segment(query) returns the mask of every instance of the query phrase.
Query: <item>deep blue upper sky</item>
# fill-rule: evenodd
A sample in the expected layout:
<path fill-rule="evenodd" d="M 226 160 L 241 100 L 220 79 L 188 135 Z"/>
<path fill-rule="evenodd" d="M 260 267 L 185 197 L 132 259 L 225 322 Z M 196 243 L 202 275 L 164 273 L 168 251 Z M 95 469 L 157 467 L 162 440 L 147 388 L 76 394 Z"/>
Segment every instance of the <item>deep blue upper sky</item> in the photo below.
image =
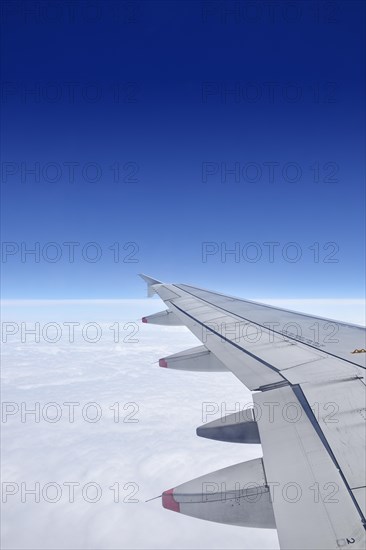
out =
<path fill-rule="evenodd" d="M 179 2 L 60 2 L 7 2 L 3 4 L 3 85 L 2 90 L 3 298 L 90 298 L 143 296 L 143 285 L 135 274 L 141 271 L 169 281 L 184 282 L 234 292 L 244 296 L 323 297 L 361 297 L 364 292 L 364 242 L 365 220 L 364 187 L 364 1 L 311 2 Z M 70 262 L 70 247 L 74 246 L 74 262 Z M 225 256 L 225 247 L 238 253 Z M 275 243 L 271 259 L 268 242 Z M 26 249 L 36 249 L 36 254 L 26 254 Z M 202 250 L 211 252 L 203 261 Z"/>

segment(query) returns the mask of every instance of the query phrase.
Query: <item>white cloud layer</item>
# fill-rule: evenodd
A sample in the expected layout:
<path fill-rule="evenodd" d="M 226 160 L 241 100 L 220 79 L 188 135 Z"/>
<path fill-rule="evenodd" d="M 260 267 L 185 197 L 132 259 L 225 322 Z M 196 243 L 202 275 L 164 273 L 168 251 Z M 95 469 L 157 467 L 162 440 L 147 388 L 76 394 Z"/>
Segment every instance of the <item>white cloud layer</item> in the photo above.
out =
<path fill-rule="evenodd" d="M 8 549 L 109 549 L 206 548 L 261 549 L 278 547 L 277 532 L 241 528 L 209 523 L 164 510 L 159 500 L 144 501 L 158 495 L 164 490 L 214 470 L 260 456 L 259 445 L 244 446 L 206 440 L 195 436 L 195 428 L 206 421 L 202 417 L 202 402 L 217 403 L 217 412 L 212 419 L 250 402 L 250 393 L 229 373 L 197 373 L 170 371 L 154 364 L 158 358 L 195 345 L 198 341 L 183 327 L 162 327 L 139 324 L 134 335 L 125 325 L 165 306 L 158 300 L 127 300 L 115 302 L 108 301 L 26 302 L 5 304 L 3 319 L 17 323 L 19 330 L 3 345 L 2 378 L 2 399 L 9 414 L 2 425 L 2 483 L 13 483 L 14 495 L 9 495 L 2 506 L 2 547 Z M 41 335 L 37 343 L 33 334 L 22 334 L 20 323 L 26 323 L 29 330 L 34 323 L 56 322 L 63 328 L 66 321 L 79 323 L 75 331 L 75 341 L 71 342 L 67 331 L 53 344 Z M 352 322 L 360 322 L 359 304 L 349 300 L 336 316 Z M 92 343 L 82 337 L 83 322 L 98 322 L 102 331 L 99 341 Z M 329 317 L 335 305 L 324 300 L 316 312 Z M 35 487 L 39 483 L 40 502 L 24 491 Z M 70 502 L 69 483 L 75 483 L 74 502 Z M 297 310 L 297 305 L 282 302 L 275 304 Z M 96 489 L 102 491 L 98 502 L 89 502 L 96 494 Z M 119 335 L 108 327 L 118 322 Z M 26 409 L 39 411 L 39 422 L 34 413 L 26 414 Z M 74 411 L 74 422 L 69 421 L 72 407 Z M 48 502 L 59 495 L 59 502 Z M 52 422 L 59 414 L 60 420 Z"/>

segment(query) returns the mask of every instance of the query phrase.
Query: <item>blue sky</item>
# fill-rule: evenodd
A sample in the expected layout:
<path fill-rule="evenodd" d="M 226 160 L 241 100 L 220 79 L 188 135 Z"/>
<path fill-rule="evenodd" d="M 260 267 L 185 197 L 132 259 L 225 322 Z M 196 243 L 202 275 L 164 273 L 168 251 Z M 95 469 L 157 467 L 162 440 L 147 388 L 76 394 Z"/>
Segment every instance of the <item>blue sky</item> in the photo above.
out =
<path fill-rule="evenodd" d="M 365 220 L 364 185 L 364 3 L 356 1 L 277 3 L 255 2 L 74 2 L 66 5 L 55 0 L 51 9 L 48 2 L 4 3 L 2 116 L 3 276 L 3 298 L 135 298 L 144 296 L 144 286 L 135 274 L 144 272 L 168 281 L 185 282 L 251 297 L 362 297 L 364 293 L 364 242 Z"/>

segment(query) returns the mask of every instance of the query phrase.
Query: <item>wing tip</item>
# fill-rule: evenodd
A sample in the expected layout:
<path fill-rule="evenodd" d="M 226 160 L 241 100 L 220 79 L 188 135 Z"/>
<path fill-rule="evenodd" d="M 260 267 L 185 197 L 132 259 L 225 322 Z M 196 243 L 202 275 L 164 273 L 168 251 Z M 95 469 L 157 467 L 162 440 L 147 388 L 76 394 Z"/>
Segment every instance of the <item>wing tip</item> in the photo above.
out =
<path fill-rule="evenodd" d="M 140 273 L 139 276 L 149 285 L 158 284 L 162 284 L 162 281 L 156 279 L 145 274 Z"/>
<path fill-rule="evenodd" d="M 139 275 L 147 284 L 147 293 L 148 297 L 149 297 L 153 296 L 154 292 L 155 292 L 153 286 L 158 284 L 162 284 L 162 282 L 147 275 L 140 273 Z"/>

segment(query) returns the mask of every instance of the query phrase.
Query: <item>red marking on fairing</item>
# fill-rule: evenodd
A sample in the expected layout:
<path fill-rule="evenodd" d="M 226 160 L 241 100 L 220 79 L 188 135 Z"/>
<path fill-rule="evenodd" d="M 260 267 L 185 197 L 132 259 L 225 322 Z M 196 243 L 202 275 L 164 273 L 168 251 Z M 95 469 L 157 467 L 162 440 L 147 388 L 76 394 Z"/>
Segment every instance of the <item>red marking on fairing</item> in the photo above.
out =
<path fill-rule="evenodd" d="M 146 317 L 142 317 L 142 323 L 147 323 L 148 321 Z"/>
<path fill-rule="evenodd" d="M 180 507 L 179 503 L 175 501 L 173 494 L 174 489 L 170 489 L 168 490 L 163 492 L 162 497 L 162 504 L 164 508 L 177 512 L 180 512 Z"/>
<path fill-rule="evenodd" d="M 166 360 L 167 359 L 162 358 L 163 359 L 159 359 L 159 366 L 165 368 L 169 367 L 168 366 L 168 364 Z"/>

